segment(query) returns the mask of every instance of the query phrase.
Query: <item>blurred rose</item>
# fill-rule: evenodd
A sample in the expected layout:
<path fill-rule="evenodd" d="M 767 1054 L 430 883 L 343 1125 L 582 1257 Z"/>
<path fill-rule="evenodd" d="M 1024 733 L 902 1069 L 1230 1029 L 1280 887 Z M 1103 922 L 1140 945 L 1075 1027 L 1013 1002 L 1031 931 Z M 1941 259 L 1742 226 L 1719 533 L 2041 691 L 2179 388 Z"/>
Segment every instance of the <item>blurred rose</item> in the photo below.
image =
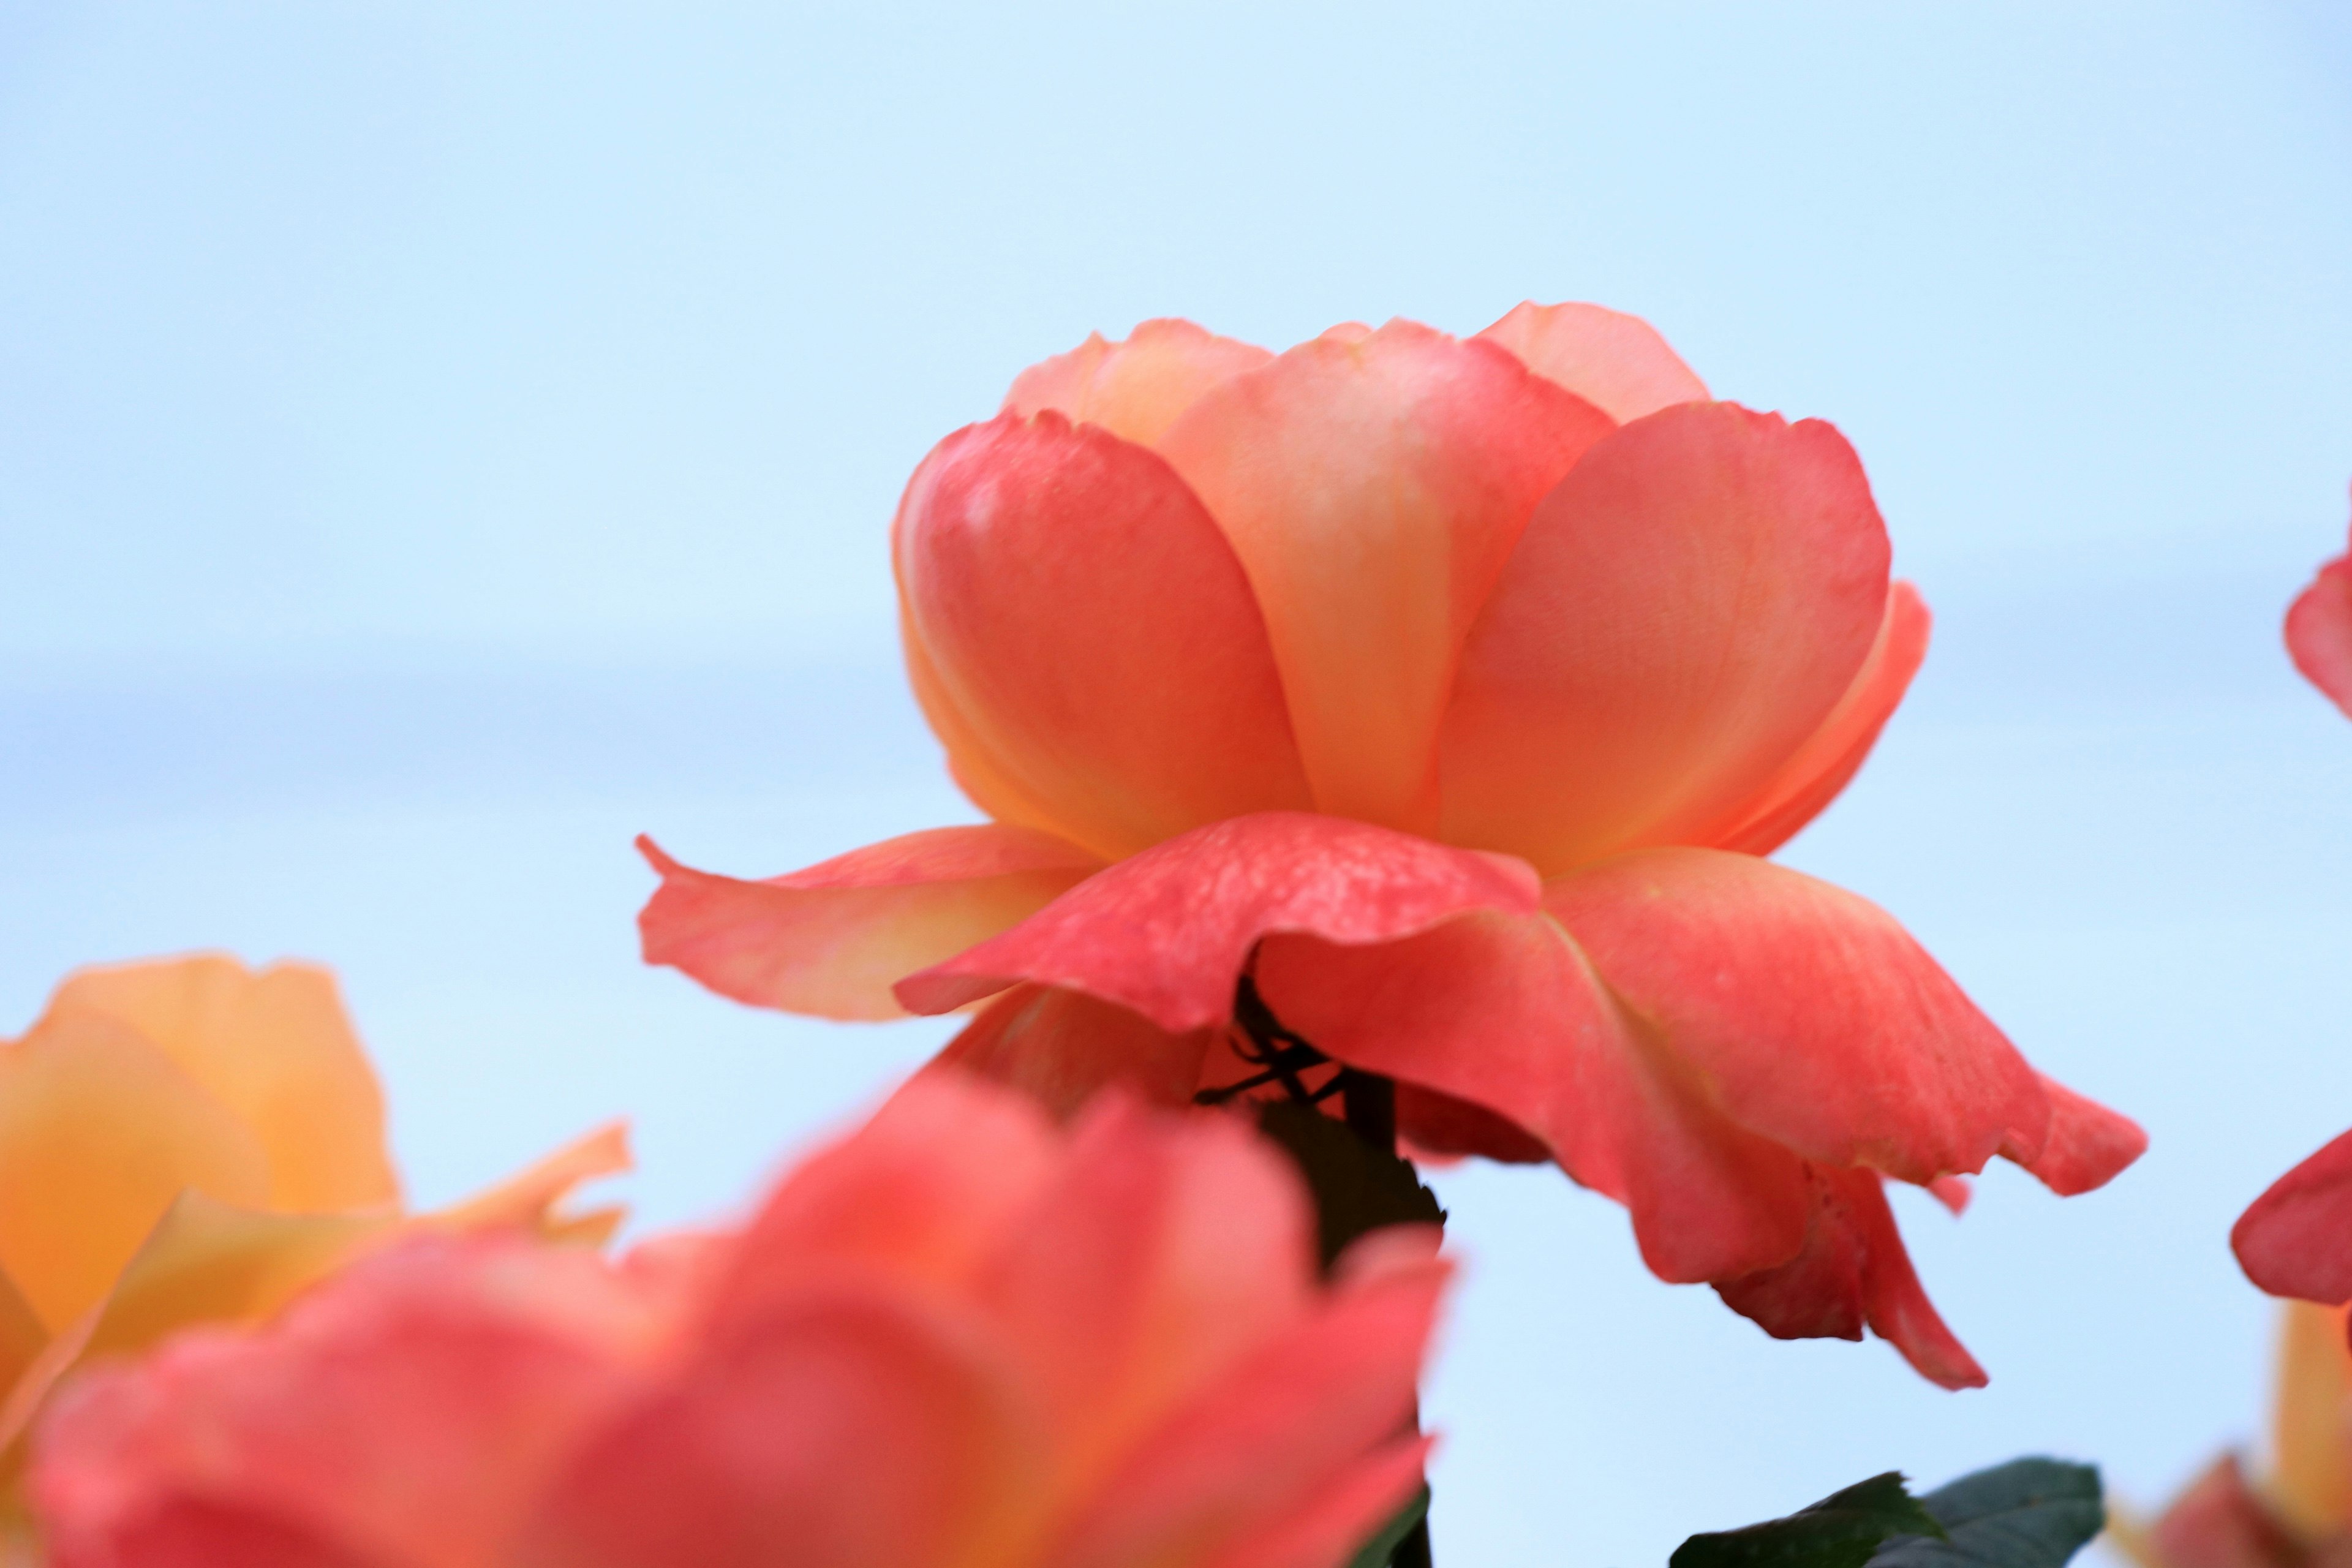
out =
<path fill-rule="evenodd" d="M 621 1130 L 609 1128 L 456 1210 L 405 1221 L 385 1142 L 383 1096 L 326 970 L 293 963 L 253 972 L 226 956 L 199 956 L 82 971 L 65 981 L 27 1034 L 0 1045 L 0 1448 L 11 1449 L 1 1476 L 16 1468 L 19 1436 L 58 1377 L 81 1359 L 135 1350 L 192 1321 L 255 1320 L 399 1225 L 526 1226 L 600 1239 L 618 1216 L 611 1211 L 567 1220 L 551 1208 L 578 1182 L 626 1165 Z"/>
<path fill-rule="evenodd" d="M 1318 1284 L 1304 1195 L 1289 1167 L 1236 1118 L 1174 1118 L 1110 1096 L 1063 1134 L 1026 1100 L 961 1075 L 919 1079 L 859 1131 L 792 1172 L 740 1233 L 656 1242 L 621 1263 L 509 1238 L 423 1238 L 382 1252 L 307 1295 L 260 1332 L 199 1331 L 77 1384 L 43 1426 L 32 1481 L 58 1568 L 244 1563 L 328 1568 L 1334 1568 L 1417 1488 L 1425 1442 L 1412 1430 L 1415 1379 L 1444 1274 L 1426 1227 L 1368 1237 Z"/>
<path fill-rule="evenodd" d="M 1549 1160 L 1629 1206 L 1645 1260 L 1664 1279 L 1708 1282 L 1774 1335 L 1860 1337 L 1866 1323 L 1947 1386 L 1983 1381 L 1918 1287 L 1881 1189 L 1890 1175 L 1947 1194 L 1998 1152 L 2068 1194 L 2103 1184 L 2145 1146 L 2137 1127 L 2039 1076 L 1892 918 L 1862 899 L 1763 860 L 1853 778 L 1925 654 L 1927 612 L 1888 572 L 1889 545 L 1857 458 L 1835 429 L 1717 402 L 1646 323 L 1591 306 L 1521 307 L 1470 341 L 1407 322 L 1339 328 L 1281 355 L 1157 321 L 1024 372 L 999 417 L 949 436 L 913 475 L 892 534 L 909 678 L 961 785 L 994 821 L 903 837 L 766 883 L 711 877 L 646 847 L 664 882 L 642 918 L 646 954 L 742 1001 L 845 1019 L 948 1011 L 1005 992 L 950 1055 L 1068 1104 L 1112 1077 L 1174 1102 L 1246 1074 L 1224 1043 L 1244 970 L 1283 1022 L 1339 1063 L 1395 1079 L 1402 1131 L 1420 1149 Z"/>
<path fill-rule="evenodd" d="M 2151 1523 L 2120 1512 L 2111 1524 L 2112 1540 L 2144 1568 L 2338 1568 L 2352 1563 L 2352 1352 L 2347 1352 L 2344 1310 L 2291 1301 L 2282 1318 L 2268 1468 L 2251 1481 L 2237 1454 L 2225 1455 L 2201 1474 Z"/>
<path fill-rule="evenodd" d="M 2326 564 L 2291 606 L 2285 623 L 2285 640 L 2297 668 L 2348 715 L 2352 715 L 2352 556 L 2339 556 Z"/>

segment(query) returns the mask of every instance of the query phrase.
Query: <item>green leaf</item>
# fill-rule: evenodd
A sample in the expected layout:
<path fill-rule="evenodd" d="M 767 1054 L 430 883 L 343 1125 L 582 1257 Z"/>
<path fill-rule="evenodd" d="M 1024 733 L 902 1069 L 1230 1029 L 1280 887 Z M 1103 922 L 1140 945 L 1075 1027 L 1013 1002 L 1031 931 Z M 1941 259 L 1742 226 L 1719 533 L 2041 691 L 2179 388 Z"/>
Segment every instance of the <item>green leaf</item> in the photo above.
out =
<path fill-rule="evenodd" d="M 1371 1145 L 1343 1123 L 1307 1105 L 1273 1100 L 1260 1109 L 1261 1130 L 1289 1154 L 1309 1184 L 1317 1211 L 1320 1260 L 1327 1270 L 1348 1244 L 1371 1230 L 1400 1223 L 1444 1224 L 1444 1212 L 1409 1161 Z"/>
<path fill-rule="evenodd" d="M 1943 1536 L 1945 1528 L 1907 1492 L 1901 1473 L 1891 1471 L 1843 1489 L 1790 1516 L 1727 1531 L 1693 1535 L 1673 1553 L 1669 1568 L 1864 1568 L 1883 1542 L 1898 1536 Z"/>
<path fill-rule="evenodd" d="M 1371 1538 L 1349 1562 L 1349 1568 L 1390 1568 L 1392 1554 L 1407 1534 L 1426 1516 L 1431 1501 L 1431 1489 L 1424 1484 L 1414 1497 Z"/>
<path fill-rule="evenodd" d="M 2094 1466 L 2029 1457 L 1973 1473 L 1927 1495 L 1921 1501 L 1945 1530 L 1944 1541 L 1910 1538 L 1891 1542 L 1871 1560 L 1870 1568 L 2060 1568 L 2104 1528 L 2105 1511 L 2100 1475 Z"/>

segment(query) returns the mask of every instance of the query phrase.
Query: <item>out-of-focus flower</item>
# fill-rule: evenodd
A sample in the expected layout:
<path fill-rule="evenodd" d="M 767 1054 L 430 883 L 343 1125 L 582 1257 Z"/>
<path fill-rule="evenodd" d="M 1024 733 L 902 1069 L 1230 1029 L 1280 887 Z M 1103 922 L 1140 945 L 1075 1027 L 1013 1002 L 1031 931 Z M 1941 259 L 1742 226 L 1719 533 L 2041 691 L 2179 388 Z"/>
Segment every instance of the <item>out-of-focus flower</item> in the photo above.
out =
<path fill-rule="evenodd" d="M 1237 1118 L 1178 1118 L 1108 1096 L 1066 1133 L 1024 1099 L 960 1074 L 915 1081 L 865 1127 L 790 1173 L 740 1233 L 656 1241 L 622 1262 L 497 1237 L 416 1239 L 361 1262 L 253 1333 L 197 1332 L 75 1384 L 42 1428 L 31 1482 L 58 1568 L 240 1563 L 331 1568 L 1334 1568 L 1413 1491 L 1426 1445 L 1412 1424 L 1415 1379 L 1445 1271 L 1426 1226 L 1377 1233 L 1318 1283 L 1304 1194 L 1294 1173 Z"/>
<path fill-rule="evenodd" d="M 477 1198 L 439 1215 L 406 1215 L 385 1142 L 383 1096 L 325 969 L 283 963 L 253 973 L 226 956 L 205 955 L 81 971 L 67 980 L 23 1037 L 0 1043 L 0 1485 L 19 1465 L 22 1433 L 59 1378 L 80 1361 L 137 1350 L 191 1322 L 260 1319 L 314 1280 L 404 1226 L 525 1228 L 594 1241 L 611 1231 L 617 1210 L 566 1216 L 554 1206 L 578 1182 L 626 1167 L 626 1144 L 618 1126 L 595 1133 Z"/>
<path fill-rule="evenodd" d="M 1888 582 L 1889 543 L 1856 456 L 1834 428 L 1718 403 L 1646 323 L 1591 306 L 1521 307 L 1469 341 L 1408 322 L 1339 328 L 1281 355 L 1160 321 L 1024 372 L 998 417 L 949 436 L 917 469 L 893 526 L 905 648 L 913 687 L 963 789 L 994 821 L 902 837 L 764 883 L 697 872 L 645 846 L 664 882 L 641 918 L 647 954 L 738 1000 L 845 1019 L 949 1011 L 1003 992 L 950 1055 L 1069 1104 L 1114 1078 L 1174 1102 L 1248 1074 L 1223 1043 L 1244 973 L 1284 1024 L 1337 1062 L 1395 1079 L 1402 1131 L 1419 1149 L 1550 1160 L 1628 1206 L 1645 1260 L 1664 1279 L 1707 1282 L 1776 1336 L 1883 1334 L 1938 1384 L 1983 1381 L 1918 1286 L 1882 1192 L 1890 1176 L 1947 1195 L 1998 1152 L 2068 1194 L 2103 1184 L 2145 1147 L 2137 1127 L 2040 1076 L 1892 918 L 1862 899 L 1764 860 L 1853 777 L 1925 654 L 1928 615 L 1910 586 Z"/>
<path fill-rule="evenodd" d="M 2251 1480 L 2238 1454 L 2225 1454 L 2180 1493 L 2151 1523 L 2117 1510 L 2110 1523 L 2111 1539 L 2144 1568 L 2338 1568 L 2352 1563 L 2352 1351 L 2347 1351 L 2344 1310 L 2288 1301 L 2282 1316 L 2268 1465 Z"/>
<path fill-rule="evenodd" d="M 2284 638 L 2298 670 L 2352 717 L 2352 554 L 2328 561 L 2292 605 L 2285 619 Z"/>

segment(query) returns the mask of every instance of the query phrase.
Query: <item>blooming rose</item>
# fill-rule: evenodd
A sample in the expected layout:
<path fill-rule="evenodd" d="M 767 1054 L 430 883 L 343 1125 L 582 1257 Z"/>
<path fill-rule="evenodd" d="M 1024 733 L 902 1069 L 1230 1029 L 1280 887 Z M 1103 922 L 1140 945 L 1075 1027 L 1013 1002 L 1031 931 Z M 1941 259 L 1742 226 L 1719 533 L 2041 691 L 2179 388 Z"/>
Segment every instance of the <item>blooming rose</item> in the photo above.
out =
<path fill-rule="evenodd" d="M 67 979 L 29 1032 L 0 1046 L 0 1455 L 9 1451 L 58 1378 L 84 1357 L 135 1350 L 191 1321 L 257 1319 L 403 1222 L 399 1186 L 385 1143 L 382 1094 L 325 969 L 281 963 L 254 973 L 229 957 L 207 955 L 85 970 Z M 623 1134 L 614 1127 L 586 1139 L 476 1199 L 418 1222 L 455 1227 L 522 1226 L 596 1240 L 612 1228 L 617 1210 L 566 1219 L 551 1208 L 578 1182 L 626 1165 Z"/>
<path fill-rule="evenodd" d="M 2065 1194 L 2103 1184 L 2145 1146 L 2137 1127 L 2040 1076 L 1903 930 L 1875 906 L 1764 860 L 1853 776 L 1924 655 L 1928 616 L 1915 592 L 1888 579 L 1889 543 L 1857 458 L 1835 429 L 1719 403 L 1644 322 L 1591 306 L 1521 307 L 1469 341 L 1409 322 L 1338 328 L 1278 357 L 1180 321 L 1150 321 L 1117 345 L 1096 339 L 1018 377 L 1001 416 L 941 441 L 910 480 L 892 533 L 909 677 L 960 784 L 993 821 L 902 837 L 764 883 L 692 871 L 646 846 L 664 882 L 642 917 L 646 953 L 739 1000 L 844 1019 L 947 1011 L 1005 992 L 949 1054 L 1066 1103 L 1111 1077 L 1177 1102 L 1244 1075 L 1225 1038 L 1244 973 L 1284 1025 L 1340 1064 L 1394 1079 L 1402 1131 L 1419 1148 L 1552 1161 L 1628 1206 L 1645 1261 L 1664 1279 L 1706 1282 L 1777 1336 L 1883 1334 L 1936 1382 L 1972 1385 L 1984 1375 L 1927 1302 L 1893 1225 L 1883 1177 L 1938 1188 L 2002 1153 Z"/>
<path fill-rule="evenodd" d="M 58 1568 L 152 1568 L 226 1563 L 334 1568 L 1336 1568 L 1416 1489 L 1426 1442 L 1412 1430 L 1414 1381 L 1444 1273 L 1426 1226 L 1388 1230 L 1358 1245 L 1328 1287 L 1316 1280 L 1309 1216 L 1297 1176 L 1236 1118 L 1175 1118 L 1108 1096 L 1071 1133 L 1057 1132 L 1026 1100 L 965 1077 L 919 1079 L 865 1127 L 788 1175 L 749 1225 L 730 1235 L 656 1242 L 621 1263 L 513 1237 L 427 1238 L 383 1252 L 305 1296 L 260 1332 L 198 1331 L 75 1385 L 43 1426 L 31 1482 Z"/>
<path fill-rule="evenodd" d="M 2282 1318 L 2269 1468 L 2251 1482 L 2237 1455 L 2225 1454 L 2180 1493 L 2153 1522 L 2142 1522 L 2119 1510 L 2110 1522 L 2111 1539 L 2143 1568 L 2323 1568 L 2352 1561 L 2352 1351 L 2347 1351 L 2344 1311 L 2289 1301 Z"/>

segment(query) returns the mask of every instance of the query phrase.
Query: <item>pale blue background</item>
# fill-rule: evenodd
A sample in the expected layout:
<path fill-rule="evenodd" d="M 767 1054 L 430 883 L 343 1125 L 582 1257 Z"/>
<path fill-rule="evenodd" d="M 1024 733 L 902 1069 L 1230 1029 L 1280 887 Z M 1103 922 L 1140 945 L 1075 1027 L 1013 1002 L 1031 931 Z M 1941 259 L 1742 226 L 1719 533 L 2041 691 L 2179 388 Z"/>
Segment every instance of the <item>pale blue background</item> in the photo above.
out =
<path fill-rule="evenodd" d="M 1651 1282 L 1614 1207 L 1544 1172 L 1474 1170 L 1444 1179 L 1471 1268 L 1431 1405 L 1451 1435 L 1438 1475 L 1441 1563 L 1654 1565 L 1683 1533 L 1781 1510 L 1887 1465 L 1933 1479 L 2025 1449 L 2099 1458 L 2127 1494 L 2154 1499 L 2255 1417 L 2268 1313 L 2225 1253 L 2227 1223 L 2268 1178 L 2352 1120 L 2352 729 L 2291 675 L 2275 634 L 2283 604 L 2344 536 L 2352 433 L 2352 29 L 2329 5 L 1388 5 L 752 8 L 315 5 L 63 7 L 0 0 L 0 1026 L 16 1028 L 69 965 L 205 944 L 333 961 L 391 1085 L 400 1151 L 421 1197 L 446 1198 L 613 1112 L 635 1116 L 646 1168 L 628 1191 L 653 1222 L 738 1203 L 785 1147 L 868 1101 L 941 1037 L 937 1026 L 838 1029 L 739 1010 L 634 961 L 638 829 L 705 864 L 767 874 L 888 834 L 966 816 L 898 681 L 882 529 L 907 470 L 1031 359 L 1162 312 L 1280 346 L 1349 316 L 1475 329 L 1523 297 L 1594 299 L 1649 315 L 1726 396 L 1838 422 L 1865 456 L 1901 556 L 1940 615 L 1929 666 L 1862 782 L 1789 856 L 1896 910 L 2042 1065 L 2146 1120 L 2157 1149 L 2109 1193 L 2062 1204 L 2003 1167 L 1963 1224 L 1903 1206 L 1930 1289 L 1996 1381 L 1958 1397 L 1923 1385 L 1884 1345 L 1773 1344 L 1704 1292 Z"/>

